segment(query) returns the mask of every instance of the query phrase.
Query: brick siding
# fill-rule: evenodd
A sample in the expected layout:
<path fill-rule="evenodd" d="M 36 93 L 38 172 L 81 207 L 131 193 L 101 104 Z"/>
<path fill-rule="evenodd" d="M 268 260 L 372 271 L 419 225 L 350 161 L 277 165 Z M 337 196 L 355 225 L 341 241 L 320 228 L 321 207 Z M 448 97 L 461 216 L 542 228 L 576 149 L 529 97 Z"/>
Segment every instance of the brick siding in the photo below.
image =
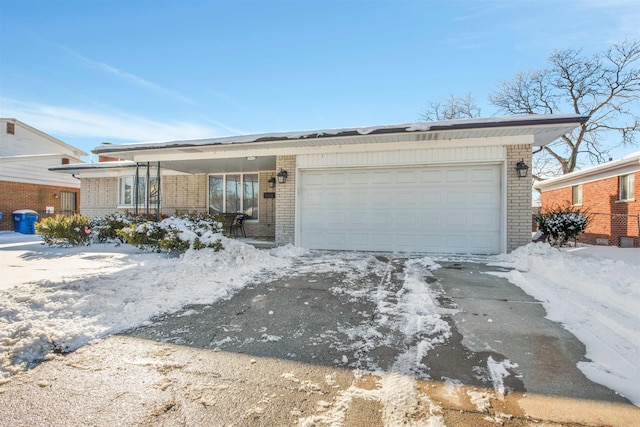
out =
<path fill-rule="evenodd" d="M 507 185 L 507 251 L 509 252 L 519 247 L 531 242 L 531 217 L 532 207 L 531 180 L 530 175 L 525 178 L 518 178 L 515 170 L 517 162 L 523 160 L 527 165 L 531 165 L 532 153 L 532 146 L 527 144 L 513 145 L 507 147 L 507 171 L 506 169 Z"/>
<path fill-rule="evenodd" d="M 577 241 L 590 244 L 601 244 L 607 239 L 609 245 L 620 246 L 620 237 L 627 237 L 632 238 L 634 247 L 639 247 L 640 243 L 638 237 L 638 215 L 640 215 L 640 172 L 635 172 L 634 201 L 618 201 L 619 195 L 619 177 L 612 177 L 582 184 L 582 205 L 574 207 L 594 213 L 592 221 L 584 232 L 578 236 Z M 568 186 L 557 189 L 542 192 L 542 212 L 548 211 L 555 208 L 572 206 L 572 186 Z"/>
<path fill-rule="evenodd" d="M 79 199 L 80 189 L 60 186 L 50 186 L 7 181 L 0 181 L 0 210 L 3 214 L 3 218 L 0 221 L 0 230 L 14 230 L 14 224 L 12 214 L 13 211 L 21 209 L 29 209 L 38 212 L 40 218 L 47 216 L 46 211 L 46 207 L 50 206 L 54 208 L 54 214 L 59 213 L 61 198 L 53 196 L 56 194 L 60 196 L 62 191 L 76 193 L 76 204 Z"/>

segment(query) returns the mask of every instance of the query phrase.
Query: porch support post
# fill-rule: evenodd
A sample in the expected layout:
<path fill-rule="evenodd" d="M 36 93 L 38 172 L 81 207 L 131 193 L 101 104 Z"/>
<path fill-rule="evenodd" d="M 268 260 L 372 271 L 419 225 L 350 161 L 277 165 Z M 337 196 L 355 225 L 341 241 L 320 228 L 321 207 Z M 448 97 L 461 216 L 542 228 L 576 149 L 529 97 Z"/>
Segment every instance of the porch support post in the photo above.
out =
<path fill-rule="evenodd" d="M 133 197 L 134 203 L 134 216 L 138 216 L 139 212 L 138 209 L 138 205 L 139 199 L 138 201 L 139 180 L 139 165 L 136 161 L 136 169 L 134 183 L 134 193 Z"/>
<path fill-rule="evenodd" d="M 161 183 L 161 164 L 159 160 L 157 163 L 157 172 L 156 183 L 157 187 L 156 206 L 157 219 L 158 223 L 161 219 L 161 213 L 160 213 L 162 188 Z"/>
<path fill-rule="evenodd" d="M 151 163 L 147 162 L 146 169 L 146 179 L 145 210 L 146 217 L 148 218 L 150 214 L 150 164 Z"/>

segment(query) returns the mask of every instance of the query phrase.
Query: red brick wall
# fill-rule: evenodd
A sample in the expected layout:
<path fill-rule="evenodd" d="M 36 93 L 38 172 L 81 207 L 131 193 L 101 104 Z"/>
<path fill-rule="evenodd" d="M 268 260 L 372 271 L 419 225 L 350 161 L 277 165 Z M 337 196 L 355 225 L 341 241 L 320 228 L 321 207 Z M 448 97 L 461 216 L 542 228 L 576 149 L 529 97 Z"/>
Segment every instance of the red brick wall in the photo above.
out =
<path fill-rule="evenodd" d="M 614 177 L 582 184 L 582 206 L 576 207 L 582 210 L 587 210 L 594 215 L 592 221 L 584 233 L 578 237 L 578 241 L 591 244 L 596 244 L 596 238 L 608 239 L 610 245 L 620 245 L 620 237 L 634 237 L 634 246 L 639 247 L 640 243 L 638 237 L 638 216 L 640 212 L 640 172 L 635 172 L 634 201 L 624 202 L 618 201 L 619 195 L 619 177 Z M 542 197 L 542 212 L 558 207 L 571 206 L 572 194 L 572 186 L 543 192 Z M 619 216 L 612 216 L 607 214 L 622 214 Z M 635 217 L 623 216 L 630 215 Z"/>
<path fill-rule="evenodd" d="M 12 214 L 13 211 L 21 209 L 30 209 L 38 212 L 40 218 L 45 217 L 46 206 L 53 206 L 55 213 L 59 213 L 60 209 L 60 197 L 55 198 L 54 194 L 60 195 L 61 191 L 76 192 L 76 204 L 79 205 L 79 197 L 80 189 L 74 188 L 55 186 L 50 186 L 4 181 L 0 181 L 0 210 L 3 214 L 3 218 L 0 221 L 0 230 L 14 230 L 14 224 Z"/>

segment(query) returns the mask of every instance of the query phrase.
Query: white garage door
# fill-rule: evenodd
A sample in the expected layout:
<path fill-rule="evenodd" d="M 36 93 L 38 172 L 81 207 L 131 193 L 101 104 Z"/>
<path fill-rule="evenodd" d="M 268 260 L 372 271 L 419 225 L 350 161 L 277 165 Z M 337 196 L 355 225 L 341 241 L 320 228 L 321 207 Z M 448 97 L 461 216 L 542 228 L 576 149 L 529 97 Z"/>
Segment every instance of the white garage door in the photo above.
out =
<path fill-rule="evenodd" d="M 500 252 L 501 197 L 500 165 L 481 165 L 458 167 L 426 167 L 414 168 L 309 170 L 301 172 L 300 203 L 300 243 L 303 247 L 317 249 L 492 254 Z"/>

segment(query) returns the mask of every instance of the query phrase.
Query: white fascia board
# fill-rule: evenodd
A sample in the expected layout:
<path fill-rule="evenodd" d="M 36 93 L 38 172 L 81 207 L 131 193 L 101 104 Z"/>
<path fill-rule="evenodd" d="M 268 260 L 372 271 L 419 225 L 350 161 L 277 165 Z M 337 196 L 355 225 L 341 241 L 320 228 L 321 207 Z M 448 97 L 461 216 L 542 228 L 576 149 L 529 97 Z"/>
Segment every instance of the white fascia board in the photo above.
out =
<path fill-rule="evenodd" d="M 252 156 L 258 157 L 286 155 L 325 154 L 332 153 L 387 152 L 403 150 L 446 148 L 459 148 L 479 146 L 500 146 L 528 144 L 533 144 L 533 135 L 521 135 L 520 136 L 477 138 L 472 138 L 457 140 L 411 141 L 401 141 L 381 143 L 368 143 L 364 142 L 352 144 L 288 147 L 277 148 L 268 146 L 251 145 L 230 147 L 201 147 L 211 149 L 211 151 L 187 152 L 182 152 L 178 149 L 169 152 L 165 150 L 153 150 L 133 153 L 135 161 L 139 162 L 176 161 L 174 160 L 186 161 L 190 160 L 225 159 Z"/>
<path fill-rule="evenodd" d="M 636 172 L 640 171 L 640 156 L 634 157 L 630 158 L 626 158 L 613 162 L 606 163 L 587 169 L 570 173 L 562 176 L 536 183 L 533 187 L 544 192 L 566 187 L 578 185 Z"/>

